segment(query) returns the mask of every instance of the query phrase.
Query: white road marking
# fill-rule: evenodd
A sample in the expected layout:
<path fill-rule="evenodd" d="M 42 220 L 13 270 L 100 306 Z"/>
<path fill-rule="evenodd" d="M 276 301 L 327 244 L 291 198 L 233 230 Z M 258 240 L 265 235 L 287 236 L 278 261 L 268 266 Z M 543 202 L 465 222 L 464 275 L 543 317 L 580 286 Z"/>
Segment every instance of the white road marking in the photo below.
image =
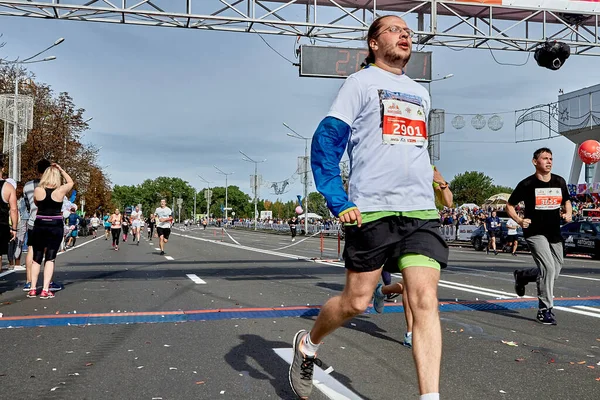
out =
<path fill-rule="evenodd" d="M 494 260 L 498 261 L 499 259 L 501 262 L 505 262 L 522 263 L 526 263 L 526 261 L 512 259 L 504 258 L 484 257 L 490 260 Z"/>
<path fill-rule="evenodd" d="M 346 387 L 319 367 L 315 365 L 314 370 L 313 381 L 314 387 L 321 391 L 326 397 L 332 400 L 362 400 L 359 396 Z M 289 364 L 291 364 L 293 359 L 293 348 L 274 348 L 275 353 Z"/>
<path fill-rule="evenodd" d="M 194 274 L 186 274 L 186 276 L 190 279 L 196 284 L 205 284 L 207 283 L 196 275 Z"/>
<path fill-rule="evenodd" d="M 170 256 L 163 256 L 168 260 L 172 260 L 170 261 L 174 260 L 174 258 Z"/>
<path fill-rule="evenodd" d="M 272 250 L 266 250 L 254 248 L 247 246 L 240 246 L 228 243 L 221 242 L 185 235 L 173 234 L 196 240 L 199 240 L 225 246 L 234 247 L 240 249 L 266 254 L 282 257 L 309 261 L 324 265 L 340 267 L 344 267 L 344 262 L 327 262 L 319 260 L 312 260 L 306 257 L 277 252 Z M 467 285 L 449 281 L 440 280 L 440 286 L 466 292 L 478 294 L 495 298 L 517 298 L 517 294 L 477 286 Z M 595 314 L 590 312 L 564 307 L 554 307 L 563 311 L 600 318 L 600 314 Z M 525 299 L 532 299 L 535 297 L 524 296 Z M 393 274 L 393 276 L 402 276 L 399 274 Z"/>
<path fill-rule="evenodd" d="M 231 236 L 227 231 L 228 230 L 224 230 L 224 231 L 231 240 L 238 245 L 240 245 L 240 243 Z"/>
<path fill-rule="evenodd" d="M 559 278 L 566 277 L 570 278 L 587 280 L 596 281 L 600 281 L 600 279 L 596 278 L 586 277 L 582 277 L 570 275 L 561 274 L 560 273 Z"/>
<path fill-rule="evenodd" d="M 155 248 L 156 251 L 160 251 L 162 249 L 158 248 Z"/>
<path fill-rule="evenodd" d="M 99 236 L 97 237 L 92 239 L 84 242 L 67 250 L 63 252 L 58 253 L 57 256 L 59 256 L 65 254 L 70 251 L 84 246 L 94 241 L 99 239 L 105 236 Z M 2 277 L 8 275 L 12 273 L 21 271 L 25 271 L 24 269 L 22 270 L 10 270 L 0 273 L 0 277 Z"/>
<path fill-rule="evenodd" d="M 573 306 L 576 308 L 588 311 L 597 312 L 595 313 L 600 313 L 600 309 L 592 307 L 584 306 Z"/>
<path fill-rule="evenodd" d="M 593 313 L 585 311 L 579 310 L 573 308 L 569 308 L 560 306 L 555 306 L 554 309 L 557 310 L 565 311 L 582 315 L 600 318 L 600 313 Z"/>

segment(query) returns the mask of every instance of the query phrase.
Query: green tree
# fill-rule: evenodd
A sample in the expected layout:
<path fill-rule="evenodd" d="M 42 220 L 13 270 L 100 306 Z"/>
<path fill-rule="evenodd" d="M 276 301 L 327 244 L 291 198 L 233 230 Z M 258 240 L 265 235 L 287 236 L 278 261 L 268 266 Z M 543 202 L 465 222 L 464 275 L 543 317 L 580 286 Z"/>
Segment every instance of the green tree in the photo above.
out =
<path fill-rule="evenodd" d="M 487 195 L 486 199 L 496 194 L 505 193 L 511 194 L 513 192 L 513 188 L 505 186 L 499 185 L 492 185 L 492 186 L 487 194 Z"/>
<path fill-rule="evenodd" d="M 465 173 L 456 175 L 449 184 L 454 196 L 454 204 L 459 205 L 466 203 L 474 203 L 480 205 L 489 197 L 488 194 L 492 188 L 493 184 L 493 179 L 481 172 L 475 171 L 466 171 Z"/>
<path fill-rule="evenodd" d="M 309 212 L 315 213 L 321 216 L 325 219 L 329 218 L 330 212 L 327 207 L 325 198 L 318 192 L 312 192 L 308 194 Z"/>

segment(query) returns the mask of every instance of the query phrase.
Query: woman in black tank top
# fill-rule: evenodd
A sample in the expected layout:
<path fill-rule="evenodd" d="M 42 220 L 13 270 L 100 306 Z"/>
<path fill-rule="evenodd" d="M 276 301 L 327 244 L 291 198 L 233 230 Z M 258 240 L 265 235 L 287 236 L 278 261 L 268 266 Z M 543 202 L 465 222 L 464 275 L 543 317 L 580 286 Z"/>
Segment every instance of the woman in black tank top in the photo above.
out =
<path fill-rule="evenodd" d="M 31 275 L 31 289 L 26 297 L 37 297 L 36 289 L 42 261 L 45 257 L 43 286 L 40 299 L 54 298 L 54 294 L 48 290 L 52 279 L 55 260 L 63 238 L 64 228 L 63 216 L 61 210 L 63 197 L 73 188 L 73 182 L 70 176 L 57 164 L 52 164 L 43 174 L 38 186 L 34 191 L 34 200 L 38 208 L 32 234 L 30 251 L 33 246 L 33 261 Z"/>

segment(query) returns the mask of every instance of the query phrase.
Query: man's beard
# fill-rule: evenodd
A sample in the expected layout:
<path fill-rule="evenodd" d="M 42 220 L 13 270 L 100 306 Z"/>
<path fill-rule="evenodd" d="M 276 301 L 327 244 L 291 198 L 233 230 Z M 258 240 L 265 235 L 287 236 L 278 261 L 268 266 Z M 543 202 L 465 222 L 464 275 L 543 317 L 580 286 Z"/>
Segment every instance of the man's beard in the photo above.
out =
<path fill-rule="evenodd" d="M 408 63 L 411 55 L 410 51 L 407 57 L 405 54 L 400 54 L 394 51 L 395 47 L 390 47 L 392 48 L 388 48 L 384 54 L 384 59 L 388 65 L 392 65 L 401 64 L 402 68 L 404 69 Z"/>

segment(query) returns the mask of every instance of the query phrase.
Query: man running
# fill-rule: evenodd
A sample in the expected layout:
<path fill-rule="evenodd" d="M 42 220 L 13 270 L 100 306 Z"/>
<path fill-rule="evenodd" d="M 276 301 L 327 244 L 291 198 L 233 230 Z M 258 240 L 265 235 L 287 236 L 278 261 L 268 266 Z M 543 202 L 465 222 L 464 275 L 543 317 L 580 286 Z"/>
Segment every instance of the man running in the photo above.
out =
<path fill-rule="evenodd" d="M 506 209 L 509 216 L 521 226 L 526 240 L 537 268 L 514 271 L 515 289 L 518 296 L 525 296 L 525 286 L 530 282 L 537 282 L 539 308 L 536 319 L 543 324 L 557 325 L 553 311 L 554 284 L 560 273 L 563 262 L 563 244 L 560 230 L 561 216 L 561 206 L 565 207 L 564 217 L 567 223 L 572 221 L 572 207 L 566 181 L 560 176 L 551 173 L 553 159 L 551 150 L 547 148 L 540 148 L 534 152 L 532 162 L 535 167 L 535 173 L 521 181 L 510 196 Z M 524 219 L 518 215 L 514 207 L 522 201 L 525 203 Z"/>
<path fill-rule="evenodd" d="M 156 227 L 159 238 L 160 255 L 165 255 L 164 246 L 168 241 L 171 231 L 171 224 L 173 220 L 172 214 L 172 210 L 166 206 L 166 200 L 162 198 L 160 207 L 155 210 L 156 220 Z"/>
<path fill-rule="evenodd" d="M 97 236 L 97 231 L 99 227 L 100 223 L 100 219 L 98 218 L 97 214 L 94 214 L 92 218 L 90 220 L 91 229 L 94 240 Z"/>
<path fill-rule="evenodd" d="M 135 242 L 137 238 L 137 244 L 139 247 L 140 237 L 140 233 L 142 217 L 142 213 L 139 206 L 136 206 L 134 211 L 131 213 L 132 229 L 133 241 Z"/>
<path fill-rule="evenodd" d="M 369 51 L 366 68 L 350 76 L 340 90 L 327 116 L 318 127 L 312 140 L 311 163 L 317 188 L 324 196 L 330 209 L 346 227 L 344 256 L 346 269 L 346 284 L 342 294 L 329 300 L 323 307 L 311 331 L 300 330 L 293 341 L 294 356 L 289 373 L 290 384 L 298 397 L 307 400 L 312 390 L 312 377 L 318 347 L 324 338 L 348 320 L 365 311 L 368 306 L 380 277 L 383 265 L 394 266 L 394 272 L 401 271 L 414 318 L 413 333 L 413 353 L 422 400 L 439 400 L 439 381 L 441 357 L 441 331 L 438 310 L 437 288 L 441 266 L 447 264 L 448 247 L 439 233 L 439 217 L 436 209 L 432 184 L 434 177 L 427 149 L 427 116 L 430 110 L 430 96 L 424 88 L 406 76 L 403 71 L 410 57 L 413 33 L 402 19 L 394 16 L 384 16 L 375 20 L 369 29 L 367 40 Z M 351 161 L 348 195 L 344 190 L 339 164 L 346 147 Z"/>
<path fill-rule="evenodd" d="M 156 216 L 152 215 L 151 216 L 147 218 L 146 223 L 148 235 L 148 239 L 151 240 L 154 233 L 155 221 L 155 217 Z"/>
<path fill-rule="evenodd" d="M 496 210 L 493 210 L 490 217 L 487 218 L 484 225 L 484 228 L 488 236 L 488 245 L 486 249 L 486 254 L 489 254 L 491 248 L 496 256 L 498 254 L 497 249 L 496 237 L 500 237 L 500 232 L 501 222 L 497 214 Z"/>
<path fill-rule="evenodd" d="M 76 208 L 71 206 L 70 213 L 68 217 L 67 225 L 69 226 L 69 238 L 65 248 L 67 248 L 75 246 L 76 240 L 78 236 L 78 230 L 80 221 L 80 217 L 76 213 Z"/>

